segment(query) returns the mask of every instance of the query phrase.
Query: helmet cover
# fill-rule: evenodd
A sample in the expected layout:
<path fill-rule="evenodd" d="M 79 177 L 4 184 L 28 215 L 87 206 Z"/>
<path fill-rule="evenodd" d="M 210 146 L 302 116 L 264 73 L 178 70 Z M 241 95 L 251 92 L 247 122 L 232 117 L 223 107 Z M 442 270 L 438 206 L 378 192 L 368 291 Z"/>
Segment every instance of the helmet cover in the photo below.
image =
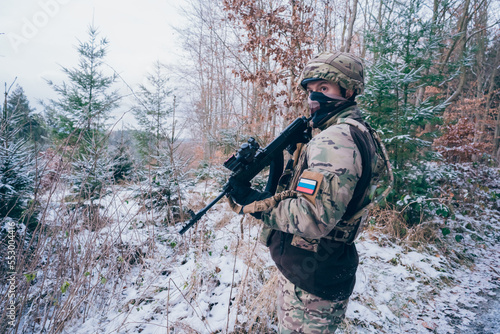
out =
<path fill-rule="evenodd" d="M 357 96 L 363 92 L 364 83 L 363 64 L 359 58 L 347 53 L 336 51 L 338 52 L 324 52 L 311 59 L 306 65 L 299 80 L 301 86 L 305 91 L 308 82 L 322 79 L 334 82 L 346 90 L 353 90 Z"/>

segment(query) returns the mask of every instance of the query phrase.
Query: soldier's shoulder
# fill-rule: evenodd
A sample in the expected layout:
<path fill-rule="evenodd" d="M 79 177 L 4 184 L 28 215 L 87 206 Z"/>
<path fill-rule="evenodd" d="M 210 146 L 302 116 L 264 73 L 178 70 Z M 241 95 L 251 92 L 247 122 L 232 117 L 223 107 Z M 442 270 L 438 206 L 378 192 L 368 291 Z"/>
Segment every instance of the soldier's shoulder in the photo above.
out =
<path fill-rule="evenodd" d="M 349 124 L 342 123 L 340 124 L 333 124 L 327 128 L 322 131 L 313 138 L 311 142 L 312 145 L 317 145 L 322 143 L 326 143 L 331 141 L 335 142 L 336 141 L 352 141 L 352 136 L 350 131 Z"/>
<path fill-rule="evenodd" d="M 345 124 L 339 124 L 337 125 L 333 125 L 323 131 L 314 137 L 309 144 L 307 149 L 308 159 L 310 161 L 332 161 L 343 160 L 353 156 L 353 151 L 358 150 L 350 132 L 349 125 Z"/>

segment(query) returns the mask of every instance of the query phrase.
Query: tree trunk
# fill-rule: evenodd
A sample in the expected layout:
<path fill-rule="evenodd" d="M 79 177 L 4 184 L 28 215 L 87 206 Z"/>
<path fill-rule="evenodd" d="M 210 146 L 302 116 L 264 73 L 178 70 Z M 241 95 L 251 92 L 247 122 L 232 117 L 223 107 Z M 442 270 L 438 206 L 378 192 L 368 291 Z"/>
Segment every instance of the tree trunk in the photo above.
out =
<path fill-rule="evenodd" d="M 485 117 L 489 111 L 491 107 L 492 99 L 495 93 L 497 93 L 495 90 L 495 78 L 498 72 L 498 68 L 500 67 L 500 52 L 498 49 L 498 45 L 500 43 L 496 43 L 496 47 L 497 53 L 495 59 L 493 71 L 489 80 L 489 88 L 487 96 L 485 111 Z M 497 155 L 497 161 L 500 167 L 500 113 L 497 107 L 496 122 L 493 143 L 493 153 Z"/>
<path fill-rule="evenodd" d="M 437 22 L 439 4 L 439 0 L 434 0 L 433 3 L 433 15 L 431 23 L 430 34 L 428 35 L 432 38 L 436 32 L 435 29 Z M 416 100 L 415 104 L 418 108 L 422 102 L 426 87 L 423 85 L 418 88 L 416 96 Z M 427 68 L 426 68 L 424 73 L 424 77 L 428 76 L 430 71 L 430 67 L 429 67 Z M 432 57 L 432 51 L 430 51 L 428 55 L 429 58 Z"/>
<path fill-rule="evenodd" d="M 500 167 L 500 115 L 498 114 L 497 113 L 496 128 L 495 126 L 494 141 L 494 154 L 496 151 L 496 158 L 498 166 Z"/>
<path fill-rule="evenodd" d="M 369 20 L 368 21 L 366 12 L 370 12 L 371 13 L 373 7 L 370 8 L 368 0 L 365 1 L 365 5 L 364 8 L 366 9 L 361 11 L 365 14 L 363 14 L 363 31 L 371 31 L 371 20 Z M 366 54 L 366 40 L 364 37 L 362 41 L 361 54 L 361 58 L 365 60 Z"/>
<path fill-rule="evenodd" d="M 327 0 L 324 4 L 324 11 L 323 16 L 324 14 L 323 34 L 322 38 L 319 44 L 320 44 L 320 50 L 318 51 L 328 51 L 332 49 L 333 44 L 331 36 L 331 31 L 333 31 L 332 23 L 331 22 L 332 12 L 330 4 L 331 3 Z M 321 45 L 323 46 L 321 49 Z"/>
<path fill-rule="evenodd" d="M 485 126 L 491 107 L 492 98 L 495 93 L 495 78 L 498 72 L 498 68 L 500 67 L 500 52 L 498 49 L 500 43 L 496 43 L 495 47 L 497 48 L 497 51 L 493 65 L 493 70 L 489 79 L 488 92 L 486 98 L 485 108 L 482 115 L 479 130 L 479 136 L 478 140 L 481 141 L 483 140 L 485 130 Z M 498 143 L 498 119 L 497 124 L 495 129 L 494 144 L 494 152 L 496 152 Z M 500 114 L 496 116 L 499 118 Z"/>
<path fill-rule="evenodd" d="M 378 29 L 379 33 L 377 35 L 377 45 L 380 45 L 381 41 L 381 35 L 380 31 L 382 30 L 382 9 L 384 5 L 383 0 L 380 0 L 378 13 L 377 20 Z M 374 58 L 375 62 L 377 61 L 379 57 L 379 53 L 377 52 L 374 53 Z"/>
<path fill-rule="evenodd" d="M 459 29 L 458 34 L 461 36 L 457 39 L 457 43 L 459 46 L 459 51 L 461 55 L 461 61 L 465 56 L 466 51 L 467 35 L 467 28 L 470 18 L 468 14 L 469 10 L 470 0 L 466 0 L 464 6 L 464 10 L 458 26 Z M 467 70 L 464 62 L 461 63 L 460 70 L 460 79 L 459 84 L 455 92 L 446 100 L 446 104 L 450 103 L 457 99 L 461 93 L 465 83 Z M 446 58 L 445 63 L 443 63 L 443 67 L 447 63 L 453 49 L 453 45 Z"/>
<path fill-rule="evenodd" d="M 349 8 L 349 2 L 350 2 L 349 0 L 346 4 L 345 12 L 343 18 L 343 24 L 341 38 L 341 48 L 340 48 L 343 52 L 345 49 L 345 35 L 347 27 L 347 15 Z"/>
<path fill-rule="evenodd" d="M 353 29 L 354 23 L 356 19 L 357 11 L 358 0 L 353 0 L 353 7 L 352 12 L 350 18 L 348 32 L 345 47 L 345 52 L 350 52 L 352 41 Z"/>

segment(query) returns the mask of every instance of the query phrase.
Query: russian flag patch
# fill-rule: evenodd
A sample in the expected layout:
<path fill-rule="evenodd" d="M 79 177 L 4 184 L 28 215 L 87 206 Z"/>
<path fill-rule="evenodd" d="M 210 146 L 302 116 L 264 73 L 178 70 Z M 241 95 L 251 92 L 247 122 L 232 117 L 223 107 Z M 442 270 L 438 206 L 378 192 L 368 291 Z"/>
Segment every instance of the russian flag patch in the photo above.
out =
<path fill-rule="evenodd" d="M 316 180 L 309 179 L 302 177 L 301 177 L 296 188 L 296 191 L 310 195 L 314 194 L 315 191 L 318 183 Z"/>

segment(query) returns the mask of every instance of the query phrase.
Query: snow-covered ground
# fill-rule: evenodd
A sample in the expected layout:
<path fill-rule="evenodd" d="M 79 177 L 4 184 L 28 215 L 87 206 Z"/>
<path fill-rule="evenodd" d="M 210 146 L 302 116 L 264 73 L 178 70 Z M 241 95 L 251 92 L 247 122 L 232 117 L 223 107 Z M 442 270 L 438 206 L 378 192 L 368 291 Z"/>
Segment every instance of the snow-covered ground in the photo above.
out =
<path fill-rule="evenodd" d="M 101 277 L 102 287 L 95 303 L 65 319 L 62 333 L 73 333 L 275 333 L 276 270 L 265 247 L 258 242 L 260 224 L 252 218 L 235 215 L 224 202 L 219 203 L 194 227 L 183 236 L 177 234 L 182 224 L 167 226 L 160 219 L 143 210 L 134 200 L 131 191 L 125 187 L 117 187 L 113 192 L 112 201 L 100 203 L 108 210 L 109 223 L 97 231 L 82 231 L 81 239 L 97 233 L 100 247 L 127 249 L 135 254 L 134 260 L 126 261 L 119 276 L 109 275 L 102 281 L 105 269 L 90 272 L 91 276 Z M 500 297 L 500 212 L 483 205 L 475 207 L 477 212 L 456 213 L 453 218 L 439 219 L 423 224 L 417 230 L 409 231 L 417 237 L 399 240 L 387 233 L 383 223 L 369 226 L 357 242 L 360 259 L 356 287 L 347 311 L 347 318 L 338 333 L 500 333 L 497 316 Z M 189 189 L 190 207 L 199 208 L 217 194 L 217 190 L 205 184 L 200 184 Z M 21 332 L 40 332 L 41 326 L 31 324 L 32 319 L 27 318 L 20 326 Z M 446 226 L 450 231 L 448 235 L 441 234 L 441 228 Z M 40 272 L 36 284 L 42 284 Z M 63 292 L 61 301 L 68 297 Z"/>
<path fill-rule="evenodd" d="M 478 305 L 486 301 L 499 300 L 498 289 L 500 285 L 499 259 L 500 249 L 498 240 L 500 213 L 488 212 L 480 222 L 469 217 L 457 216 L 456 226 L 464 226 L 468 224 L 478 227 L 489 223 L 492 228 L 492 239 L 479 242 L 467 235 L 459 244 L 451 235 L 446 236 L 451 240 L 442 245 L 443 250 L 429 245 L 424 249 L 393 245 L 385 236 L 374 231 L 365 234 L 365 239 L 357 243 L 362 263 L 358 275 L 358 280 L 352 302 L 347 313 L 348 323 L 359 325 L 346 327 L 346 332 L 363 333 L 476 333 L 470 325 L 482 315 L 478 311 Z M 495 331 L 482 333 L 500 333 L 500 326 Z"/>

